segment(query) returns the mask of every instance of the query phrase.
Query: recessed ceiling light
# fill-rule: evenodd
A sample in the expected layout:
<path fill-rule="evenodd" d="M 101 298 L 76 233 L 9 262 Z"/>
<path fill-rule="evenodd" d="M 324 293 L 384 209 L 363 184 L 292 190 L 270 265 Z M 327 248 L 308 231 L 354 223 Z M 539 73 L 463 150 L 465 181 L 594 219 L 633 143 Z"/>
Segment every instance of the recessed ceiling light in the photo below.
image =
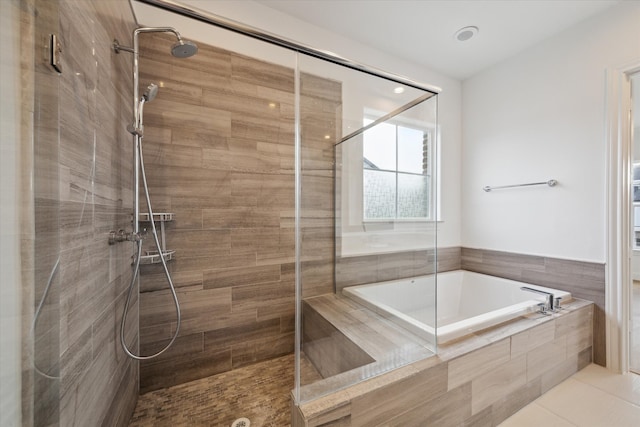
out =
<path fill-rule="evenodd" d="M 399 94 L 403 93 L 405 91 L 404 87 L 399 86 L 399 87 L 394 88 L 394 93 Z"/>
<path fill-rule="evenodd" d="M 454 35 L 455 39 L 461 42 L 467 41 L 468 40 L 472 38 L 477 34 L 479 30 L 478 27 L 474 26 L 468 26 L 458 30 Z"/>

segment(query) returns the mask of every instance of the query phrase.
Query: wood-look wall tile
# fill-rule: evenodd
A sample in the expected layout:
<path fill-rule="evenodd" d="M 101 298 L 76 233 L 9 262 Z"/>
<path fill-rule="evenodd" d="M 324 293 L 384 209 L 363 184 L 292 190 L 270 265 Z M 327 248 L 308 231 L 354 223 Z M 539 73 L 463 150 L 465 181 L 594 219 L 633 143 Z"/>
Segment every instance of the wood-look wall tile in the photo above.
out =
<path fill-rule="evenodd" d="M 384 420 L 389 419 L 400 410 L 412 408 L 443 394 L 447 391 L 447 364 L 440 364 L 433 368 L 416 373 L 402 380 L 383 386 L 371 391 L 365 395 L 356 397 L 351 401 L 352 409 L 352 420 L 357 422 L 359 426 L 375 425 Z"/>
<path fill-rule="evenodd" d="M 236 254 L 190 257 L 192 258 L 177 258 L 170 263 L 170 272 L 189 272 L 209 270 L 220 268 L 227 268 L 247 266 L 252 266 L 256 265 L 256 257 L 255 253 L 234 253 Z"/>
<path fill-rule="evenodd" d="M 250 95 L 241 93 L 236 91 L 230 92 L 224 89 L 218 90 L 210 90 L 208 89 L 204 91 L 204 96 L 202 100 L 202 105 L 209 107 L 242 114 L 248 116 L 254 116 L 268 118 L 275 121 L 280 120 L 280 103 L 270 99 L 258 97 L 257 95 Z"/>
<path fill-rule="evenodd" d="M 184 145 L 153 143 L 155 144 L 146 144 L 146 137 L 143 145 L 143 153 L 145 165 L 150 167 L 155 166 L 197 167 L 203 167 L 203 150 L 199 148 Z"/>
<path fill-rule="evenodd" d="M 593 341 L 593 325 L 589 322 L 576 329 L 567 335 L 567 356 L 576 355 L 580 353 L 584 350 L 588 348 L 592 347 Z"/>
<path fill-rule="evenodd" d="M 259 251 L 277 251 L 280 247 L 280 240 L 281 230 L 277 227 L 261 228 L 237 228 L 231 229 L 231 253 L 256 253 Z"/>
<path fill-rule="evenodd" d="M 271 319 L 262 321 L 252 321 L 227 327 L 205 332 L 204 337 L 205 348 L 227 347 L 233 345 L 240 344 L 245 341 L 253 340 L 257 338 L 264 338 L 280 334 L 280 319 Z"/>
<path fill-rule="evenodd" d="M 300 81 L 301 89 L 300 87 L 301 94 L 307 97 L 311 97 L 328 100 L 340 104 L 342 103 L 342 82 L 336 80 L 332 80 L 319 77 L 307 72 L 303 72 L 301 75 Z"/>
<path fill-rule="evenodd" d="M 217 351 L 209 352 L 191 353 L 189 357 L 174 358 L 160 363 L 145 365 L 140 367 L 140 392 L 143 393 L 153 390 L 187 382 L 197 379 L 227 371 L 231 369 L 231 353 L 229 349 L 223 349 Z"/>
<path fill-rule="evenodd" d="M 178 206 L 172 206 L 170 210 L 175 214 L 174 219 L 171 224 L 166 225 L 176 230 L 198 230 L 203 229 L 203 224 L 202 209 L 191 209 Z M 154 207 L 154 211 L 158 212 Z"/>
<path fill-rule="evenodd" d="M 207 289 L 264 283 L 280 281 L 280 265 L 270 265 L 268 266 L 262 266 L 235 268 L 220 269 L 204 272 L 204 288 Z"/>
<path fill-rule="evenodd" d="M 446 427 L 460 426 L 471 414 L 470 402 L 471 398 L 471 388 L 469 384 L 464 384 L 430 401 L 423 403 L 399 416 L 395 417 L 390 421 L 386 421 L 376 425 L 383 426 L 412 426 L 419 427 L 432 425 Z"/>
<path fill-rule="evenodd" d="M 210 255 L 214 255 L 218 254 L 225 255 L 229 253 L 231 248 L 230 230 L 172 230 L 166 237 L 166 241 L 167 249 L 175 250 L 177 255 L 183 257 L 196 257 L 205 254 Z"/>
<path fill-rule="evenodd" d="M 278 212 L 271 212 L 256 208 L 223 208 L 219 209 L 203 209 L 203 226 L 205 229 L 210 228 L 253 228 L 278 227 L 280 219 Z"/>
<path fill-rule="evenodd" d="M 294 287 L 290 284 L 279 282 L 264 283 L 249 285 L 235 286 L 231 288 L 232 296 L 232 310 L 237 311 L 251 309 L 255 309 L 262 306 L 266 306 L 281 299 L 291 299 L 295 293 Z"/>
<path fill-rule="evenodd" d="M 528 381 L 531 381 L 538 377 L 539 377 L 552 367 L 561 363 L 566 360 L 567 354 L 567 336 L 562 336 L 555 339 L 547 345 L 540 346 L 527 353 L 527 377 Z"/>
<path fill-rule="evenodd" d="M 179 301 L 183 320 L 194 318 L 212 313 L 230 313 L 231 307 L 231 290 L 227 288 L 219 289 L 208 289 L 204 290 L 196 288 L 186 288 L 178 289 L 176 293 Z M 140 325 L 145 327 L 174 321 L 175 317 L 175 307 L 173 298 L 170 291 L 165 290 L 161 291 L 145 292 L 140 295 Z"/>
<path fill-rule="evenodd" d="M 255 309 L 249 309 L 235 312 L 231 312 L 220 310 L 211 309 L 202 312 L 198 315 L 187 318 L 182 321 L 180 332 L 182 334 L 191 334 L 210 331 L 222 328 L 226 328 L 235 325 L 255 321 L 257 317 Z"/>
<path fill-rule="evenodd" d="M 139 329 L 139 333 L 140 337 L 139 342 L 140 345 L 147 345 L 147 344 L 159 341 L 165 341 L 172 338 L 176 327 L 176 322 L 177 318 L 174 317 L 174 321 L 170 322 L 153 325 L 149 326 L 145 326 L 141 325 Z M 129 343 L 133 342 L 128 340 L 127 342 Z"/>
<path fill-rule="evenodd" d="M 291 353 L 294 348 L 294 333 L 280 334 L 275 338 L 259 339 L 248 341 L 232 346 L 232 362 L 233 368 L 237 368 L 260 361 L 280 356 Z"/>
<path fill-rule="evenodd" d="M 183 128 L 176 131 L 171 131 L 171 143 L 184 146 L 191 146 L 206 149 L 204 148 L 219 149 L 228 149 L 230 136 L 206 131 L 208 130 L 198 128 L 192 129 L 187 129 Z M 147 125 L 145 123 L 145 130 Z"/>
<path fill-rule="evenodd" d="M 540 379 L 541 383 L 541 392 L 545 393 L 578 371 L 578 355 L 574 354 L 561 363 L 553 367 L 549 370 L 541 375 Z"/>
<path fill-rule="evenodd" d="M 246 149 L 234 151 L 222 149 L 202 149 L 202 161 L 205 168 L 253 173 L 277 173 L 280 169 L 280 158 L 273 156 L 266 156 L 259 152 L 256 141 L 237 138 L 231 138 L 230 144 L 235 148 L 242 147 Z"/>
<path fill-rule="evenodd" d="M 527 359 L 526 355 L 521 355 L 482 375 L 473 379 L 471 383 L 472 391 L 472 414 L 478 413 L 500 399 L 514 392 L 519 388 L 527 383 Z"/>
<path fill-rule="evenodd" d="M 538 378 L 523 385 L 517 390 L 492 405 L 492 412 L 493 424 L 494 426 L 498 425 L 507 418 L 512 415 L 520 409 L 537 398 L 541 395 L 541 386 L 540 379 Z"/>
<path fill-rule="evenodd" d="M 196 333 L 194 334 L 178 336 L 170 348 L 160 355 L 152 359 L 141 361 L 141 368 L 151 365 L 160 363 L 175 358 L 188 358 L 193 353 L 199 353 L 204 351 L 204 340 L 203 333 Z M 156 341 L 140 344 L 140 354 L 145 355 L 151 355 L 160 351 L 166 347 L 171 339 Z"/>
<path fill-rule="evenodd" d="M 232 54 L 231 59 L 232 77 L 240 81 L 248 82 L 283 91 L 293 92 L 294 88 L 294 74 L 292 69 L 278 65 L 255 60 L 251 58 L 237 54 Z"/>
<path fill-rule="evenodd" d="M 153 106 L 157 108 L 145 108 L 145 121 L 152 122 L 155 126 L 170 127 L 174 133 L 178 132 L 182 129 L 197 129 L 206 130 L 224 136 L 230 136 L 232 133 L 232 117 L 231 113 L 216 109 L 170 101 L 169 100 L 155 99 Z"/>
<path fill-rule="evenodd" d="M 574 331 L 586 325 L 591 325 L 592 323 L 593 315 L 592 310 L 586 310 L 577 310 L 566 315 L 562 316 L 555 321 L 556 327 L 555 335 L 559 337 L 570 334 Z"/>
<path fill-rule="evenodd" d="M 461 425 L 464 427 L 493 427 L 497 424 L 494 424 L 492 411 L 493 407 L 488 407 L 476 414 L 466 419 Z"/>
<path fill-rule="evenodd" d="M 140 293 L 168 289 L 169 285 L 162 264 L 149 264 L 145 265 L 141 265 L 139 273 L 139 285 Z M 195 271 L 187 271 L 177 272 L 173 269 L 174 263 L 170 261 L 167 265 L 173 282 L 175 287 L 202 286 L 202 273 Z M 148 249 L 154 249 L 150 245 Z"/>
<path fill-rule="evenodd" d="M 62 400 L 69 395 L 73 394 L 73 389 L 77 384 L 82 376 L 90 369 L 93 360 L 92 343 L 92 332 L 90 327 L 85 330 L 73 344 L 60 355 L 60 367 L 59 375 L 61 376 L 60 387 L 60 394 Z"/>
<path fill-rule="evenodd" d="M 334 277 L 334 263 L 331 257 L 328 256 L 324 259 L 309 261 L 304 260 L 301 264 L 301 278 L 303 285 L 303 298 L 308 298 L 314 296 L 335 292 L 334 285 L 332 278 Z"/>
<path fill-rule="evenodd" d="M 140 72 L 139 79 L 141 83 L 141 94 L 145 91 L 147 86 L 151 83 L 159 84 L 161 82 L 157 95 L 155 99 L 160 100 L 180 101 L 182 103 L 194 105 L 204 105 L 204 97 L 206 97 L 206 91 L 202 85 L 190 84 L 179 79 L 169 78 L 170 72 L 166 73 L 160 81 L 157 74 L 162 74 L 157 70 L 148 71 L 150 64 L 145 64 L 144 69 L 146 70 Z M 145 125 L 145 140 L 148 140 L 147 130 Z"/>
<path fill-rule="evenodd" d="M 351 426 L 351 407 L 349 403 L 345 403 L 309 421 L 308 427 L 332 427 Z"/>
<path fill-rule="evenodd" d="M 547 345 L 556 338 L 556 325 L 555 320 L 553 321 L 547 322 L 521 333 L 511 336 L 511 358 L 513 359 L 525 354 L 537 347 L 543 345 Z"/>
<path fill-rule="evenodd" d="M 145 145 L 166 144 L 171 144 L 173 134 L 171 128 L 152 126 L 154 125 L 145 124 L 144 129 L 144 139 Z"/>
<path fill-rule="evenodd" d="M 163 192 L 172 196 L 182 196 L 186 195 L 205 196 L 215 190 L 214 195 L 218 197 L 232 195 L 229 187 L 231 177 L 229 172 L 210 169 L 188 167 L 172 166 L 166 166 L 161 168 L 149 168 L 146 173 L 149 184 L 151 189 L 158 188 Z"/>
<path fill-rule="evenodd" d="M 293 145 L 295 140 L 293 125 L 293 120 L 288 123 L 281 124 L 267 119 L 253 118 L 246 118 L 241 115 L 237 114 L 232 116 L 231 125 L 231 130 L 230 134 L 232 137 L 259 140 L 265 142 L 285 144 Z"/>
<path fill-rule="evenodd" d="M 439 272 L 443 272 L 457 270 L 461 269 L 461 247 L 438 247 L 437 262 L 438 264 L 437 269 Z"/>
<path fill-rule="evenodd" d="M 489 345 L 474 352 L 449 361 L 448 378 L 448 391 L 465 383 L 490 371 L 506 362 L 510 359 L 510 340 L 506 339 Z"/>
<path fill-rule="evenodd" d="M 137 396 L 139 389 L 139 377 L 138 370 L 133 363 L 130 363 L 122 376 L 120 382 L 114 392 L 115 399 L 111 400 L 110 405 L 106 411 L 103 425 L 109 425 L 113 426 L 126 425 L 129 423 L 136 406 L 136 399 L 126 399 L 125 396 Z M 132 382 L 131 378 L 136 378 Z"/>

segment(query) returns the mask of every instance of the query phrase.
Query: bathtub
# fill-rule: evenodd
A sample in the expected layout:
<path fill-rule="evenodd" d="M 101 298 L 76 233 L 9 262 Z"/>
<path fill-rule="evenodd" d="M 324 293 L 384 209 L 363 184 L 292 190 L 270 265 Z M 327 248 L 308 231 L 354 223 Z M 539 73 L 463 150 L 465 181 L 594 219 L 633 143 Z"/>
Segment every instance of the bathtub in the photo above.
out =
<path fill-rule="evenodd" d="M 345 287 L 343 294 L 432 343 L 442 343 L 507 321 L 538 310 L 538 304 L 544 301 L 544 296 L 519 289 L 524 286 L 553 293 L 555 298 L 560 298 L 561 304 L 571 301 L 571 294 L 563 291 L 463 270 L 459 270 L 437 274 L 437 333 L 435 333 L 435 290 L 436 276 L 430 275 L 378 283 Z"/>

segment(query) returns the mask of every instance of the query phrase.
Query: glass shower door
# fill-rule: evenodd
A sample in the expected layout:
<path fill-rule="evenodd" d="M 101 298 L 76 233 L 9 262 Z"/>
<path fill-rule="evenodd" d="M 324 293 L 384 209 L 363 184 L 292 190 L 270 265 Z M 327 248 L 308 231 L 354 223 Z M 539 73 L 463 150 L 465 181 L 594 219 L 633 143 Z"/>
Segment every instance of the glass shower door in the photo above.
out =
<path fill-rule="evenodd" d="M 298 129 L 297 201 L 296 214 L 298 236 L 296 240 L 297 290 L 296 402 L 303 403 L 435 354 L 436 289 L 435 285 L 437 200 L 437 96 L 432 93 L 298 53 L 297 81 Z M 349 297 L 345 289 L 391 281 L 391 293 L 408 284 L 420 282 L 423 287 L 405 298 L 402 316 L 420 316 L 425 330 L 413 330 L 400 322 L 395 322 L 377 308 Z"/>

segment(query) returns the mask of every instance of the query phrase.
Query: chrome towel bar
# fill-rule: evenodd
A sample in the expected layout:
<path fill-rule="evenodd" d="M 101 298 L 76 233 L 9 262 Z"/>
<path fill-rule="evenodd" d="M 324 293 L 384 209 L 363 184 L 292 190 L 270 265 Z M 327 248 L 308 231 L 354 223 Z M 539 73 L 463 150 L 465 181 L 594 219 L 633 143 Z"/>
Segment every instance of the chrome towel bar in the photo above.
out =
<path fill-rule="evenodd" d="M 499 186 L 487 186 L 483 187 L 484 192 L 489 192 L 495 189 L 499 189 L 530 186 L 543 185 L 548 185 L 550 188 L 558 184 L 557 180 L 553 179 L 547 181 L 541 182 L 528 183 L 511 185 Z"/>

